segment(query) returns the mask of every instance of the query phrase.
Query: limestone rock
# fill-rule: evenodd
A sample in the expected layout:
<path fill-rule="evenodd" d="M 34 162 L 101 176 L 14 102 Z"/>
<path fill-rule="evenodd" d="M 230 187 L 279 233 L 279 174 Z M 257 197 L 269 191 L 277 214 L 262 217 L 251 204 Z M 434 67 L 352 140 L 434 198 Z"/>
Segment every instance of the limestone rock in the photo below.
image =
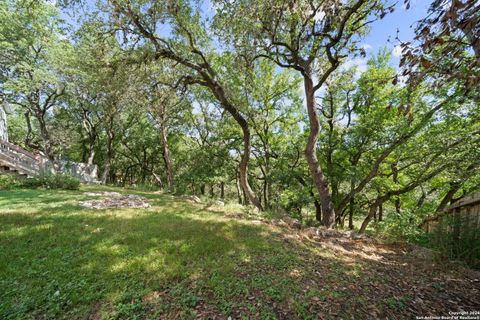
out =
<path fill-rule="evenodd" d="M 84 192 L 83 194 L 87 196 L 96 197 L 120 197 L 123 195 L 117 192 Z"/>
<path fill-rule="evenodd" d="M 302 226 L 300 221 L 296 219 L 287 216 L 283 218 L 283 219 L 290 228 L 299 229 L 301 229 L 301 225 Z"/>
<path fill-rule="evenodd" d="M 319 237 L 318 229 L 314 227 L 312 227 L 305 229 L 302 233 L 306 238 L 310 239 L 314 239 Z"/>
<path fill-rule="evenodd" d="M 338 231 L 333 229 L 319 228 L 318 231 L 319 236 L 328 238 L 329 237 L 342 237 L 343 235 L 342 233 Z"/>
<path fill-rule="evenodd" d="M 274 225 L 278 226 L 283 227 L 287 226 L 287 224 L 284 220 L 280 219 L 274 219 L 270 222 Z"/>
<path fill-rule="evenodd" d="M 216 200 L 213 204 L 213 205 L 221 207 L 225 206 L 225 203 L 224 202 L 220 200 Z"/>
<path fill-rule="evenodd" d="M 198 197 L 194 195 L 190 195 L 192 196 L 186 196 L 186 198 L 185 198 L 188 202 L 195 203 L 202 203 L 201 199 Z"/>
<path fill-rule="evenodd" d="M 364 240 L 368 238 L 366 235 L 354 232 L 352 232 L 350 236 L 351 239 L 354 240 Z"/>

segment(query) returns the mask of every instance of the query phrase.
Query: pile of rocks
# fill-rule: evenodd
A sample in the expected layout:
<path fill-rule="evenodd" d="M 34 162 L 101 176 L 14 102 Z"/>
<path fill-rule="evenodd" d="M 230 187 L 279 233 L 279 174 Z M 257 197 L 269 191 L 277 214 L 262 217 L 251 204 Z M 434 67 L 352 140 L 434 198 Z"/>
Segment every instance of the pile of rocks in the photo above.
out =
<path fill-rule="evenodd" d="M 366 235 L 357 233 L 352 231 L 347 231 L 331 229 L 327 229 L 324 227 L 313 227 L 303 228 L 301 223 L 299 220 L 292 218 L 288 216 L 285 216 L 280 219 L 275 219 L 265 222 L 267 223 L 282 227 L 286 227 L 299 230 L 299 235 L 304 238 L 317 241 L 324 240 L 329 238 L 333 238 L 337 239 L 341 238 L 355 240 L 372 241 L 372 239 Z"/>
<path fill-rule="evenodd" d="M 302 225 L 300 221 L 296 219 L 292 218 L 288 216 L 285 216 L 280 219 L 275 219 L 271 220 L 271 224 L 272 224 L 283 227 L 283 226 L 287 226 L 294 229 L 301 229 L 302 227 Z"/>
<path fill-rule="evenodd" d="M 306 228 L 301 230 L 301 236 L 308 239 L 318 241 L 328 239 L 330 238 L 335 239 L 339 239 L 362 240 L 368 242 L 374 241 L 373 239 L 364 234 L 360 234 L 353 231 L 348 231 L 331 229 L 327 229 L 324 227 L 314 228 L 316 227 Z"/>
<path fill-rule="evenodd" d="M 141 196 L 135 195 L 123 195 L 119 193 L 115 192 L 107 192 L 93 193 L 87 192 L 83 195 L 99 197 L 105 197 L 100 199 L 84 201 L 80 201 L 79 204 L 84 207 L 92 209 L 102 209 L 125 208 L 149 208 L 150 206 L 146 198 Z"/>
<path fill-rule="evenodd" d="M 87 196 L 96 197 L 120 197 L 123 195 L 117 192 L 84 192 L 83 194 Z"/>
<path fill-rule="evenodd" d="M 190 195 L 192 196 L 184 196 L 184 198 L 187 202 L 200 204 L 201 203 L 202 203 L 201 199 L 198 197 L 194 195 Z"/>

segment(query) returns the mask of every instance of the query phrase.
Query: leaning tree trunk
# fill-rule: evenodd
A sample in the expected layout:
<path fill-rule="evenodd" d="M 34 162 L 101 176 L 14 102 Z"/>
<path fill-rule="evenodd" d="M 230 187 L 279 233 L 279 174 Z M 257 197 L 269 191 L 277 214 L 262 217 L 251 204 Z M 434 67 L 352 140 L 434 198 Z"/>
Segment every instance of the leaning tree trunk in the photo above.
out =
<path fill-rule="evenodd" d="M 240 113 L 229 101 L 222 87 L 214 80 L 208 78 L 205 80 L 209 81 L 209 86 L 215 96 L 221 103 L 225 110 L 229 112 L 240 127 L 241 127 L 243 135 L 243 152 L 241 156 L 241 160 L 239 166 L 239 175 L 240 185 L 248 200 L 261 211 L 264 211 L 260 201 L 252 190 L 248 180 L 248 164 L 250 159 L 251 147 L 251 135 L 248 123 L 244 117 Z"/>
<path fill-rule="evenodd" d="M 243 140 L 244 148 L 239 167 L 239 172 L 240 184 L 242 188 L 250 202 L 254 205 L 261 211 L 264 211 L 260 201 L 255 194 L 251 188 L 248 181 L 248 164 L 250 157 L 251 142 L 250 131 L 248 125 L 245 120 L 242 126 L 243 136 Z"/>
<path fill-rule="evenodd" d="M 309 119 L 310 129 L 309 135 L 305 152 L 306 159 L 316 188 L 319 194 L 323 217 L 322 218 L 322 223 L 328 228 L 334 227 L 335 219 L 335 212 L 327 182 L 325 177 L 321 169 L 316 153 L 317 144 L 320 128 L 319 122 L 316 110 L 313 82 L 310 75 L 304 75 L 304 83 L 306 98 L 307 110 Z"/>
<path fill-rule="evenodd" d="M 50 134 L 47 127 L 41 111 L 36 110 L 35 116 L 39 125 L 41 140 L 42 138 L 43 150 L 44 154 L 52 165 L 52 173 L 55 173 L 59 171 L 58 164 L 56 160 L 53 148 L 53 144 L 51 140 Z"/>
<path fill-rule="evenodd" d="M 93 165 L 94 161 L 95 154 L 94 145 L 94 141 L 92 145 L 92 142 L 89 146 L 88 152 L 87 165 Z"/>
<path fill-rule="evenodd" d="M 382 205 L 385 200 L 384 198 L 380 197 L 378 197 L 371 206 L 370 206 L 368 215 L 367 216 L 364 220 L 362 224 L 360 230 L 359 228 L 359 233 L 364 233 L 368 225 L 376 213 L 377 212 L 377 208 Z"/>
<path fill-rule="evenodd" d="M 248 123 L 235 107 L 230 101 L 224 89 L 218 81 L 218 78 L 214 70 L 201 51 L 196 47 L 194 39 L 190 36 L 190 52 L 194 55 L 202 58 L 203 63 L 199 64 L 181 56 L 169 50 L 165 50 L 156 35 L 143 25 L 142 22 L 137 15 L 133 13 L 130 6 L 121 6 L 119 1 L 113 1 L 114 7 L 131 19 L 132 23 L 136 26 L 141 34 L 152 42 L 155 47 L 158 58 L 163 57 L 181 64 L 195 72 L 199 75 L 201 79 L 190 79 L 193 83 L 197 83 L 210 89 L 212 93 L 222 106 L 234 119 L 241 128 L 243 133 L 243 142 L 244 146 L 239 168 L 240 180 L 241 187 L 249 199 L 258 209 L 263 211 L 263 207 L 255 194 L 251 188 L 248 181 L 248 164 L 250 156 L 251 141 L 250 140 L 250 133 Z M 191 36 L 190 30 L 183 29 Z"/>

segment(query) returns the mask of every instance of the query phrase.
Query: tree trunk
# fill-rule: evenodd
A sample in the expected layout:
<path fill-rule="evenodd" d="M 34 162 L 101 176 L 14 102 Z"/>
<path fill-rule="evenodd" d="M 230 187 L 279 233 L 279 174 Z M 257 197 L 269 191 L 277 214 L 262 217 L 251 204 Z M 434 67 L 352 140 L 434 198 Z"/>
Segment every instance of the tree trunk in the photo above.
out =
<path fill-rule="evenodd" d="M 322 224 L 328 228 L 333 228 L 335 221 L 335 211 L 333 205 L 331 196 L 326 179 L 322 171 L 316 155 L 317 142 L 320 129 L 316 108 L 314 93 L 313 81 L 308 73 L 304 77 L 304 83 L 308 116 L 309 118 L 310 130 L 305 153 L 306 159 L 316 188 L 319 194 L 323 217 L 322 218 Z"/>
<path fill-rule="evenodd" d="M 368 215 L 367 216 L 364 220 L 359 231 L 359 233 L 364 233 L 369 223 L 372 219 L 374 216 L 376 212 L 378 207 L 383 203 L 384 199 L 380 198 L 377 198 L 371 206 L 370 206 Z"/>
<path fill-rule="evenodd" d="M 238 201 L 239 204 L 243 204 L 243 201 L 241 193 L 241 188 L 239 184 L 238 173 L 239 172 L 236 172 L 235 183 L 237 193 Z"/>
<path fill-rule="evenodd" d="M 475 5 L 472 5 L 469 10 L 465 10 L 463 13 L 464 16 L 469 18 L 462 18 L 461 19 L 462 15 L 458 13 L 461 12 L 463 8 L 467 7 L 468 2 L 472 4 L 476 1 L 464 1 L 453 0 L 451 4 L 450 8 L 445 15 L 446 18 L 447 14 L 450 20 L 450 24 L 453 29 L 459 29 L 463 32 L 467 39 L 475 55 L 477 61 L 477 65 L 480 65 L 480 40 L 478 36 L 478 15 L 475 14 L 474 10 L 478 10 Z"/>
<path fill-rule="evenodd" d="M 304 188 L 308 188 L 309 189 L 309 193 L 313 200 L 315 208 L 315 216 L 317 221 L 321 223 L 322 221 L 322 207 L 319 201 L 315 198 L 315 194 L 313 190 L 308 186 L 307 185 L 305 181 L 301 176 L 298 176 L 296 177 L 299 182 Z"/>
<path fill-rule="evenodd" d="M 43 114 L 40 110 L 35 110 L 35 116 L 39 125 L 41 140 L 42 138 L 43 150 L 44 153 L 52 165 L 52 173 L 56 173 L 59 169 L 58 166 L 53 149 L 53 144 L 51 140 L 50 134 L 47 128 L 45 120 Z"/>
<path fill-rule="evenodd" d="M 450 188 L 448 191 L 442 199 L 435 212 L 438 213 L 442 212 L 447 206 L 451 201 L 456 192 L 460 189 L 461 183 L 457 183 L 453 182 L 454 183 L 450 183 Z"/>
<path fill-rule="evenodd" d="M 194 41 L 190 42 L 191 53 L 204 57 L 202 65 L 198 65 L 185 58 L 167 50 L 168 53 L 161 49 L 157 37 L 144 26 L 137 16 L 131 14 L 132 12 L 115 3 L 114 6 L 125 13 L 144 36 L 152 42 L 157 50 L 158 58 L 163 57 L 177 62 L 194 71 L 199 75 L 201 79 L 198 83 L 210 89 L 212 93 L 222 106 L 234 119 L 241 128 L 243 133 L 243 142 L 244 146 L 239 167 L 239 171 L 240 185 L 250 201 L 260 210 L 263 211 L 263 207 L 251 188 L 248 181 L 248 164 L 250 156 L 251 143 L 250 138 L 250 132 L 248 123 L 245 119 L 231 102 L 227 94 L 222 86 L 218 81 L 216 73 L 201 51 L 194 45 Z M 190 34 L 188 30 L 184 30 Z"/>
<path fill-rule="evenodd" d="M 397 197 L 394 201 L 395 209 L 396 213 L 398 214 L 396 215 L 401 215 L 401 203 L 399 198 Z"/>
<path fill-rule="evenodd" d="M 264 211 L 260 201 L 252 190 L 248 180 L 248 165 L 250 157 L 251 147 L 251 135 L 248 123 L 244 117 L 239 112 L 229 101 L 223 89 L 217 81 L 206 77 L 205 81 L 209 82 L 209 86 L 215 96 L 221 103 L 225 110 L 230 113 L 239 126 L 241 127 L 243 135 L 243 152 L 241 156 L 241 160 L 239 166 L 239 175 L 240 185 L 244 193 L 250 202 L 254 205 L 261 211 Z"/>
<path fill-rule="evenodd" d="M 354 206 L 355 202 L 354 198 L 351 198 L 349 202 L 349 229 L 352 230 L 354 229 L 353 219 L 354 213 Z"/>
<path fill-rule="evenodd" d="M 245 205 L 249 205 L 250 203 L 249 199 L 246 194 L 245 192 L 246 191 L 242 189 L 243 199 L 243 204 Z"/>
<path fill-rule="evenodd" d="M 317 221 L 322 222 L 322 208 L 320 202 L 316 199 L 314 199 L 315 212 L 315 216 Z"/>
<path fill-rule="evenodd" d="M 104 170 L 102 174 L 102 179 L 101 177 L 102 184 L 107 184 L 105 183 L 109 182 L 109 175 L 111 167 L 111 160 L 107 159 Z"/>
<path fill-rule="evenodd" d="M 163 187 L 163 182 L 160 176 L 156 174 L 152 171 L 152 174 L 155 180 L 160 186 L 162 189 Z"/>
<path fill-rule="evenodd" d="M 243 136 L 243 142 L 244 146 L 242 155 L 239 167 L 239 172 L 240 184 L 246 196 L 250 202 L 254 205 L 261 211 L 263 211 L 263 208 L 259 200 L 251 188 L 248 181 L 248 164 L 250 157 L 251 142 L 250 131 L 247 122 L 245 121 L 242 126 Z"/>
<path fill-rule="evenodd" d="M 93 165 L 94 163 L 95 152 L 94 147 L 94 142 L 93 144 L 89 144 L 88 152 L 87 165 Z"/>
<path fill-rule="evenodd" d="M 381 203 L 379 204 L 378 213 L 378 221 L 383 221 L 383 204 Z"/>
<path fill-rule="evenodd" d="M 101 178 L 102 184 L 106 184 L 106 183 L 110 182 L 110 175 L 111 165 L 113 158 L 113 145 L 114 133 L 112 128 L 111 127 L 107 129 L 107 147 L 106 162 L 104 170 Z"/>
<path fill-rule="evenodd" d="M 220 182 L 220 197 L 222 200 L 225 199 L 225 184 L 222 180 L 222 182 Z"/>
<path fill-rule="evenodd" d="M 210 184 L 209 189 L 209 196 L 212 198 L 214 198 L 214 184 Z"/>
<path fill-rule="evenodd" d="M 86 162 L 88 165 L 92 165 L 93 163 L 94 158 L 95 154 L 95 146 L 97 138 L 97 127 L 92 121 L 89 117 L 89 111 L 85 109 L 83 109 L 82 118 L 83 116 L 83 127 L 85 130 L 87 134 L 88 145 L 87 152 L 87 157 Z"/>
<path fill-rule="evenodd" d="M 265 158 L 264 179 L 264 203 L 265 209 L 271 208 L 270 207 L 271 185 L 270 180 L 270 154 L 269 147 L 267 144 L 265 147 Z M 268 133 L 264 134 L 267 136 Z"/>
<path fill-rule="evenodd" d="M 174 189 L 174 178 L 173 167 L 171 159 L 168 141 L 168 134 L 166 126 L 163 119 L 161 119 L 161 129 L 162 155 L 163 159 L 166 170 L 167 176 L 167 184 L 169 189 L 172 190 Z"/>
<path fill-rule="evenodd" d="M 397 184 L 398 182 L 398 170 L 397 163 L 395 162 L 391 164 L 392 174 L 392 178 L 394 183 Z M 398 216 L 399 215 L 401 214 L 401 206 L 399 197 L 397 196 L 394 201 L 395 210 Z"/>

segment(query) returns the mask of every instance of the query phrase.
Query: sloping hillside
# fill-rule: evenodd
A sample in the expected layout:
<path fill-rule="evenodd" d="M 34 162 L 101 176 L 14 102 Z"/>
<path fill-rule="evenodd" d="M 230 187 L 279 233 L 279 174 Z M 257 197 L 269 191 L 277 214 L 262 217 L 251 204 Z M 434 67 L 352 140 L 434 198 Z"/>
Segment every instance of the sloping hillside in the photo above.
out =
<path fill-rule="evenodd" d="M 97 210 L 80 207 L 78 201 L 91 199 L 81 191 L 0 191 L 0 319 L 186 319 L 293 319 L 374 318 L 411 319 L 417 316 L 446 316 L 451 312 L 480 310 L 480 277 L 478 273 L 448 262 L 432 258 L 426 251 L 412 247 L 380 244 L 364 240 L 352 240 L 345 237 L 326 237 L 317 241 L 310 241 L 298 231 L 261 222 L 229 217 L 221 212 L 213 211 L 201 204 L 192 204 L 168 195 L 108 189 L 119 192 L 139 194 L 148 198 L 152 207 L 145 209 L 117 209 Z"/>

